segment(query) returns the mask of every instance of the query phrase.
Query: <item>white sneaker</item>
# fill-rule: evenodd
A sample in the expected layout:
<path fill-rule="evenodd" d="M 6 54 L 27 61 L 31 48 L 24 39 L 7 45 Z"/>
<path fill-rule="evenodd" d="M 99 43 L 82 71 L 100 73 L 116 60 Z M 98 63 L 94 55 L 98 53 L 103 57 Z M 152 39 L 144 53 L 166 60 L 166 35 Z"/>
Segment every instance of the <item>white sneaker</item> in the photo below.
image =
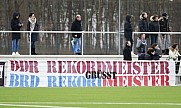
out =
<path fill-rule="evenodd" d="M 16 56 L 15 52 L 12 52 L 13 57 L 15 54 Z"/>
<path fill-rule="evenodd" d="M 16 54 L 16 55 L 20 55 L 17 51 Z"/>

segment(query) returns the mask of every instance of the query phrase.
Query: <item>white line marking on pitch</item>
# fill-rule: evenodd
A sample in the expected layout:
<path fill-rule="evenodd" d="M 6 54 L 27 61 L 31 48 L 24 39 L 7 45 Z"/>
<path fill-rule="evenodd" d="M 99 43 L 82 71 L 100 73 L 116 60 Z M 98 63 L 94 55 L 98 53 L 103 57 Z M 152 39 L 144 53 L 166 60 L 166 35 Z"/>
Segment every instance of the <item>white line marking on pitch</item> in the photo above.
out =
<path fill-rule="evenodd" d="M 6 104 L 1 103 L 3 104 L 0 103 L 0 106 L 5 106 L 14 107 L 18 106 L 16 107 L 27 107 L 40 108 L 81 108 L 79 107 L 67 107 L 53 106 L 48 106 L 34 105 L 27 105 L 13 104 L 12 103 L 10 104 L 6 103 Z"/>
<path fill-rule="evenodd" d="M 126 103 L 122 102 L 123 103 L 117 102 L 0 102 L 1 105 L 1 103 L 4 104 L 66 104 L 66 105 L 70 104 L 75 105 L 88 104 L 101 105 L 105 104 L 110 105 L 164 105 L 177 106 L 181 106 L 181 103 L 142 103 L 144 102 L 140 103 L 139 102 L 137 103 L 128 103 L 124 102 Z M 71 108 L 69 107 L 51 107 L 54 108 Z M 71 107 L 74 108 L 78 108 L 76 107 Z"/>

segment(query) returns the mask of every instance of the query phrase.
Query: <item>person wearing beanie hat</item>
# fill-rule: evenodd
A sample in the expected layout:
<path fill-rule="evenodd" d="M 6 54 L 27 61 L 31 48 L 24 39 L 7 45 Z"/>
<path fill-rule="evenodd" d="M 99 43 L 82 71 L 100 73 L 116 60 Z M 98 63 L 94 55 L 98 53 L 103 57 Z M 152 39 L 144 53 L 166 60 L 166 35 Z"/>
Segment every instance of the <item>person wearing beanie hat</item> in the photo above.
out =
<path fill-rule="evenodd" d="M 160 32 L 170 32 L 169 22 L 168 18 L 168 14 L 164 12 L 162 15 L 163 16 L 159 18 Z M 163 34 L 161 35 L 162 41 L 162 46 L 161 44 L 162 53 L 166 54 L 166 51 L 168 51 L 168 47 L 171 45 L 167 44 L 171 42 L 169 42 L 170 40 L 169 35 L 165 34 Z"/>
<path fill-rule="evenodd" d="M 169 30 L 168 17 L 167 13 L 163 13 L 162 15 L 163 16 L 159 18 L 160 28 L 160 32 L 169 32 L 171 30 Z"/>
<path fill-rule="evenodd" d="M 163 17 L 167 17 L 168 16 L 167 13 L 163 13 L 162 15 Z"/>

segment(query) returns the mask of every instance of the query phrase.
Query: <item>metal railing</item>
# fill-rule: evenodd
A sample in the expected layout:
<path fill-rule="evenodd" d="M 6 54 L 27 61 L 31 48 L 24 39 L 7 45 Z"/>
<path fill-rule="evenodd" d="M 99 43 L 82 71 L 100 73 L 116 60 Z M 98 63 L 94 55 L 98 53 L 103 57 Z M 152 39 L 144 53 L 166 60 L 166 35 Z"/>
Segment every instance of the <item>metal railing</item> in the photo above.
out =
<path fill-rule="evenodd" d="M 181 32 L 133 32 L 132 35 L 134 43 L 133 46 L 133 51 L 135 48 L 135 43 L 136 43 L 135 39 L 135 35 L 139 35 L 142 34 L 142 33 L 151 35 L 152 34 L 158 34 L 158 36 L 159 36 L 163 34 L 167 36 L 170 35 L 179 35 L 180 34 L 181 36 Z M 172 41 L 171 39 L 170 41 Z M 160 37 L 158 37 L 158 38 L 159 38 Z M 150 38 L 149 37 L 149 39 L 150 39 Z M 159 43 L 158 42 L 158 44 L 159 44 Z M 151 46 L 151 45 L 150 44 L 150 46 Z"/>
<path fill-rule="evenodd" d="M 82 49 L 81 47 L 82 53 L 83 56 L 84 52 L 84 47 L 83 49 L 84 45 L 83 42 L 85 41 L 84 38 L 85 36 L 83 35 L 88 34 L 104 34 L 106 36 L 107 36 L 106 34 L 116 34 L 118 37 L 118 55 L 120 55 L 122 50 L 121 51 L 121 46 L 124 46 L 124 35 L 123 33 L 125 32 L 120 31 L 122 32 L 114 32 L 98 31 L 83 31 L 79 32 L 75 31 L 0 31 L 0 33 L 13 33 L 11 32 L 18 33 L 29 33 L 31 35 L 33 33 L 50 33 L 61 34 L 65 34 L 78 33 L 82 33 L 82 47 L 81 45 Z M 170 35 L 174 34 L 173 35 L 181 34 L 181 32 L 133 32 L 132 36 L 133 38 L 134 43 L 136 43 L 135 39 L 135 35 L 142 34 L 140 33 L 151 34 L 159 34 L 157 35 L 164 34 L 172 34 Z M 29 36 L 30 38 L 29 37 L 30 42 L 29 51 L 29 55 L 31 55 L 31 36 Z M 134 47 L 135 45 L 133 44 L 133 48 L 136 48 Z M 107 48 L 107 45 L 106 46 Z"/>
<path fill-rule="evenodd" d="M 54 34 L 52 33 L 57 34 L 67 34 L 78 33 L 82 33 L 82 38 L 81 36 L 82 44 L 81 43 L 82 47 L 81 45 L 82 55 L 84 54 L 84 47 L 83 49 L 84 45 L 83 42 L 84 44 L 84 35 L 87 34 L 102 34 L 106 36 L 108 36 L 105 34 L 114 34 L 118 35 L 118 40 L 117 40 L 119 45 L 118 46 L 118 55 L 120 54 L 121 48 L 120 49 L 121 45 L 120 40 L 121 40 L 121 35 L 120 37 L 121 33 L 123 35 L 122 33 L 125 33 L 123 32 L 111 32 L 99 31 L 93 32 L 95 31 L 79 31 L 81 32 L 75 31 L 0 31 L 0 33 L 13 33 L 11 32 L 16 33 L 28 33 L 29 37 L 29 42 L 30 40 L 29 47 L 29 55 L 31 55 L 31 34 L 34 33 L 41 33 L 39 34 L 44 33 L 42 34 L 46 33 L 49 34 L 47 33 Z M 122 39 L 123 38 L 125 37 L 122 37 Z"/>

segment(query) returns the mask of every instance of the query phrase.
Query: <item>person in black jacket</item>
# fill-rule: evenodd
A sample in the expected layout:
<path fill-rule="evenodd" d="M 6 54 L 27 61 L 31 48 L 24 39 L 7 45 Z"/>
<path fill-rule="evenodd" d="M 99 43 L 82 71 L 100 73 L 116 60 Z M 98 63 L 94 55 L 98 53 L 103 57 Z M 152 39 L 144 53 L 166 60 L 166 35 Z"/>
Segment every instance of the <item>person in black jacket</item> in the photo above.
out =
<path fill-rule="evenodd" d="M 130 41 L 131 43 L 131 52 L 132 50 L 133 41 L 132 36 L 132 32 L 133 32 L 131 24 L 131 18 L 132 16 L 131 15 L 127 15 L 126 18 L 126 20 L 124 24 L 124 35 L 126 39 L 126 41 Z"/>
<path fill-rule="evenodd" d="M 73 48 L 75 56 L 76 55 L 81 55 L 81 39 L 82 33 L 72 33 L 72 36 L 73 40 L 71 41 L 72 43 Z M 76 15 L 76 19 L 75 20 L 72 24 L 71 29 L 71 31 L 75 31 L 79 32 L 82 31 L 81 22 L 81 16 L 80 15 Z"/>
<path fill-rule="evenodd" d="M 167 13 L 164 12 L 162 15 L 163 16 L 159 18 L 160 32 L 171 32 L 169 24 L 169 21 Z M 169 46 L 171 46 L 170 41 L 169 43 L 170 38 L 169 40 L 169 35 L 167 34 L 162 34 L 161 37 L 162 41 L 162 45 L 161 50 L 162 48 L 162 53 L 167 54 L 168 54 L 169 50 L 168 49 Z"/>
<path fill-rule="evenodd" d="M 145 55 L 145 59 L 143 60 L 154 60 L 155 50 L 151 48 L 148 48 L 147 53 Z"/>
<path fill-rule="evenodd" d="M 127 41 L 125 45 L 125 47 L 123 51 L 123 58 L 124 56 L 123 60 L 132 60 L 131 51 L 131 42 L 129 41 Z"/>
<path fill-rule="evenodd" d="M 12 55 L 20 55 L 18 51 L 19 49 L 19 45 L 20 33 L 12 33 Z M 20 31 L 20 29 L 23 25 L 20 21 L 19 17 L 20 19 L 20 13 L 16 12 L 13 14 L 13 19 L 11 21 L 11 25 L 12 31 Z"/>
<path fill-rule="evenodd" d="M 153 15 L 155 16 L 151 16 L 150 19 L 151 23 L 150 21 L 149 28 L 150 32 L 159 32 L 159 28 L 158 15 Z M 155 43 L 157 43 L 158 38 L 158 34 L 152 34 L 150 35 L 151 37 L 151 45 Z"/>
<path fill-rule="evenodd" d="M 155 50 L 155 54 L 153 56 L 153 60 L 160 60 L 161 57 L 160 53 L 160 49 L 157 43 L 153 43 L 155 44 L 152 44 L 151 48 Z"/>
<path fill-rule="evenodd" d="M 38 24 L 34 13 L 31 13 L 30 12 L 28 21 L 27 26 L 27 31 L 39 31 L 39 25 Z M 31 37 L 31 55 L 37 55 L 37 53 L 35 51 L 35 42 L 38 41 L 38 37 L 39 33 L 32 33 L 28 35 L 32 36 Z"/>
<path fill-rule="evenodd" d="M 139 26 L 138 24 L 139 30 L 139 32 L 149 32 L 149 25 L 147 19 L 148 16 L 146 12 L 144 12 L 140 15 Z M 148 34 L 145 34 L 145 39 L 146 39 L 150 36 Z"/>

